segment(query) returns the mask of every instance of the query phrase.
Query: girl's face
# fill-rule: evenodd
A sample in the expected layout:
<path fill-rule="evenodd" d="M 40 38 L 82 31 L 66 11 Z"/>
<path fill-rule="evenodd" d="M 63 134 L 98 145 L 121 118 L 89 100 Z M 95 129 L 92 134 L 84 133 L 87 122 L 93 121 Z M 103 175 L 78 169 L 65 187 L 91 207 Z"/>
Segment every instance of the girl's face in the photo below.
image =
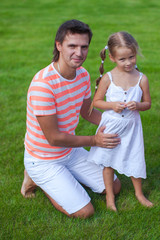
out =
<path fill-rule="evenodd" d="M 136 53 L 132 53 L 134 52 L 129 48 L 125 47 L 118 47 L 114 49 L 114 56 L 113 56 L 110 54 L 109 56 L 112 62 L 115 62 L 117 64 L 117 68 L 121 71 L 130 72 L 135 68 L 136 62 Z"/>

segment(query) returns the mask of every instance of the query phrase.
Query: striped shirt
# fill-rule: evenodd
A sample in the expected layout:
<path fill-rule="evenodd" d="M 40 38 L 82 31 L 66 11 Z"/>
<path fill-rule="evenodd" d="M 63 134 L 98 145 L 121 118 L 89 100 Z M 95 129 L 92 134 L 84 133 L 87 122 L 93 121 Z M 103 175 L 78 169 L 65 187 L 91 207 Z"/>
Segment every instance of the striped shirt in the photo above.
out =
<path fill-rule="evenodd" d="M 59 74 L 55 69 L 52 62 L 50 65 L 43 69 L 38 72 L 34 77 L 30 85 L 27 96 L 27 119 L 26 121 L 27 129 L 25 137 L 25 146 L 29 154 L 39 159 L 48 160 L 53 160 L 61 158 L 67 155 L 71 150 L 71 148 L 53 146 L 49 145 L 49 144 L 42 131 L 36 117 L 37 116 L 51 115 L 56 114 L 58 122 L 58 127 L 61 132 L 69 133 L 70 134 L 75 135 L 75 130 L 78 124 L 80 111 L 83 101 L 91 96 L 90 83 L 90 77 L 87 71 L 83 67 L 79 67 L 76 71 L 76 77 L 72 80 L 68 80 L 59 75 Z"/>

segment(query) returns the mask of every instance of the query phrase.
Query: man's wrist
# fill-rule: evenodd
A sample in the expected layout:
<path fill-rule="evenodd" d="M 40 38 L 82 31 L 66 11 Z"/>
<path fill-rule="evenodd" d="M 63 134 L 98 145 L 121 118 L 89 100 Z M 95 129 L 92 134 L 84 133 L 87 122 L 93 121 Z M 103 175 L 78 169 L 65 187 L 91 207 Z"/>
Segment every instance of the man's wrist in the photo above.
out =
<path fill-rule="evenodd" d="M 96 146 L 96 141 L 95 137 L 97 136 L 94 135 L 92 136 L 91 137 L 91 146 Z"/>

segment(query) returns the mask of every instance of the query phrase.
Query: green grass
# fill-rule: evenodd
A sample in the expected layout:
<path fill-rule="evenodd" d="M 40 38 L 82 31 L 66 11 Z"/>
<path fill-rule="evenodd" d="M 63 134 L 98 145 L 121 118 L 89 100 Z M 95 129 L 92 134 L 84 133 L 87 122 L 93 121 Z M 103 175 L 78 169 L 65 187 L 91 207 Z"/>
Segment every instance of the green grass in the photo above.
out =
<path fill-rule="evenodd" d="M 160 0 L 118 0 L 112 1 L 81 0 L 77 1 L 69 0 L 26 0 L 17 1 L 1 0 L 0 5 L 0 47 L 1 51 L 0 64 L 0 107 L 1 111 L 0 122 L 0 233 L 0 239 L 12 239 L 16 240 L 31 239 L 57 240 L 80 239 L 86 240 L 90 239 L 129 240 L 156 240 L 160 239 L 159 227 L 160 223 L 160 166 L 159 162 L 160 156 L 159 146 L 160 140 L 160 110 L 159 96 L 160 86 L 159 82 L 160 70 L 159 64 L 160 60 L 160 50 L 159 46 L 160 40 L 159 28 L 160 24 Z M 56 210 L 52 206 L 41 190 L 37 190 L 36 199 L 23 199 L 20 194 L 20 190 L 23 178 L 23 160 L 26 113 L 26 96 L 28 87 L 32 78 L 36 72 L 50 63 L 52 59 L 53 44 L 56 31 L 61 23 L 72 18 L 81 20 L 89 24 L 93 32 L 93 37 L 88 57 L 84 65 L 91 74 L 92 84 L 92 90 L 94 90 L 95 80 L 99 74 L 98 70 L 100 62 L 99 52 L 106 44 L 108 36 L 116 31 L 124 30 L 130 32 L 137 40 L 141 48 L 144 58 L 138 58 L 138 65 L 141 71 L 145 73 L 149 79 L 152 101 L 152 109 L 141 114 L 143 125 L 148 178 L 143 183 L 144 194 L 156 205 L 151 209 L 146 209 L 136 201 L 130 179 L 122 175 L 118 175 L 122 183 L 122 189 L 120 194 L 116 199 L 118 214 L 106 211 L 105 202 L 105 197 L 94 193 L 87 189 L 95 209 L 95 215 L 88 220 L 70 219 Z M 88 135 L 94 134 L 96 127 L 80 119 L 80 123 L 76 133 Z M 105 66 L 106 72 L 114 66 L 106 59 Z"/>

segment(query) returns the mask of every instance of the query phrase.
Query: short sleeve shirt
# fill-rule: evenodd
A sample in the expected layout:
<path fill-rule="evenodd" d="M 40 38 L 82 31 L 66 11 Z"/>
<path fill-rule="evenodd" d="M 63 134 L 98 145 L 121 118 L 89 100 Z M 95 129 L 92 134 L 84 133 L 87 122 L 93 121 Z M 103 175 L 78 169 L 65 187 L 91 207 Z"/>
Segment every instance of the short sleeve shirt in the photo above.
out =
<path fill-rule="evenodd" d="M 64 157 L 71 151 L 71 148 L 53 146 L 49 145 L 49 144 L 43 133 L 37 120 L 36 116 L 41 116 L 57 114 L 58 126 L 60 131 L 74 135 L 75 134 L 75 130 L 78 124 L 80 111 L 83 101 L 91 96 L 90 83 L 90 77 L 87 71 L 83 67 L 79 67 L 76 71 L 76 77 L 72 80 L 68 80 L 59 75 L 52 63 L 50 65 L 43 69 L 38 72 L 34 77 L 30 85 L 27 96 L 27 129 L 25 139 L 25 146 L 28 152 L 33 156 L 39 159 L 43 159 L 52 160 Z"/>

